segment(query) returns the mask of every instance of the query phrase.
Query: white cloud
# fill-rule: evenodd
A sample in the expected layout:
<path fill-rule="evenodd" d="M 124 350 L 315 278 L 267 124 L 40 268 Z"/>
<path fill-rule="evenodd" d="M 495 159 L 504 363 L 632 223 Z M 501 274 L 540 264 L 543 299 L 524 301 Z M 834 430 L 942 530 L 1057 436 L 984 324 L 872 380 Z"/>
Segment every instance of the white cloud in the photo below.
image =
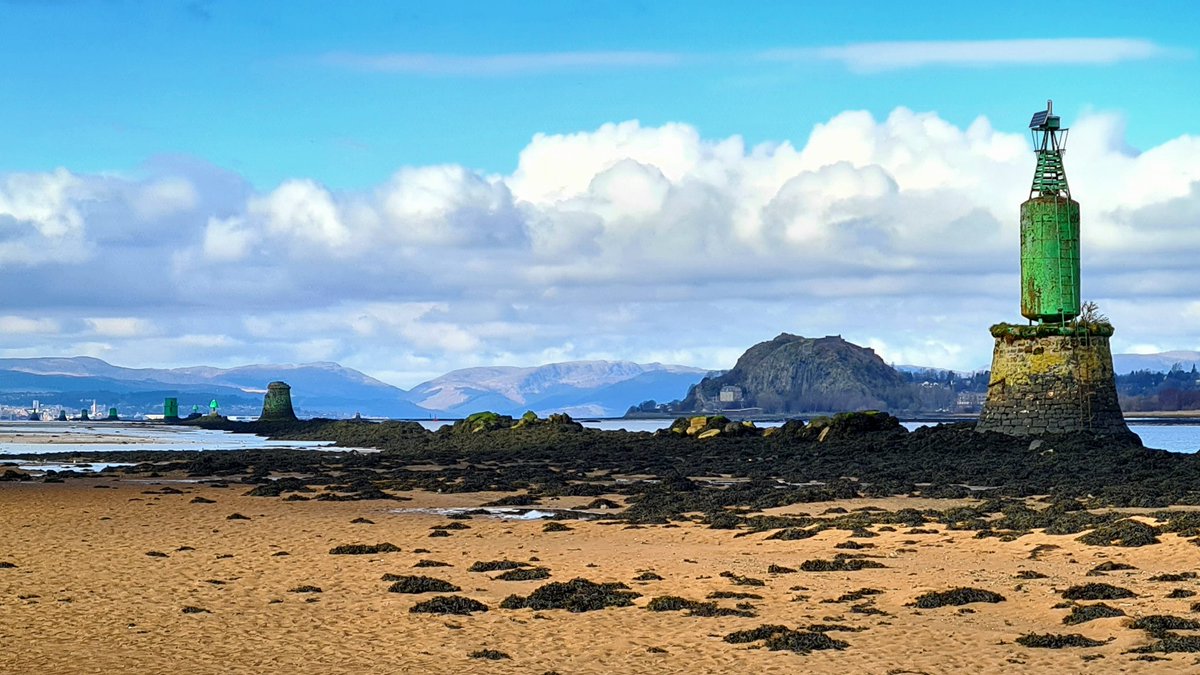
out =
<path fill-rule="evenodd" d="M 85 318 L 84 322 L 88 325 L 90 334 L 97 337 L 122 338 L 133 338 L 149 336 L 157 331 L 153 321 L 147 319 L 135 317 L 97 317 L 95 318 Z"/>
<path fill-rule="evenodd" d="M 357 71 L 447 76 L 507 76 L 564 71 L 597 70 L 616 68 L 668 67 L 682 64 L 687 58 L 677 53 L 642 51 L 606 51 L 598 52 L 519 53 L 482 55 L 460 55 L 429 53 L 385 53 L 381 54 L 331 53 L 321 56 L 320 61 L 328 66 Z"/>
<path fill-rule="evenodd" d="M 405 167 L 373 189 L 345 193 L 299 177 L 265 193 L 220 201 L 228 183 L 173 179 L 170 171 L 143 182 L 56 172 L 0 177 L 0 255 L 17 256 L 0 269 L 2 287 L 39 289 L 21 306 L 6 307 L 0 331 L 24 332 L 55 349 L 155 363 L 338 360 L 375 372 L 427 374 L 463 366 L 616 357 L 726 368 L 749 345 L 784 331 L 809 335 L 837 334 L 875 347 L 890 360 L 968 369 L 987 365 L 991 347 L 988 324 L 1018 318 L 1018 206 L 1027 193 L 1034 161 L 1024 128 L 1009 134 L 981 117 L 962 129 L 935 115 L 898 108 L 881 120 L 861 111 L 845 111 L 814 127 L 806 138 L 749 146 L 739 137 L 705 138 L 691 125 L 620 122 L 573 134 L 538 134 L 523 149 L 511 176 L 485 175 L 457 165 Z M 1200 139 L 1185 135 L 1140 152 L 1127 146 L 1121 117 L 1098 111 L 1075 121 L 1066 161 L 1073 191 L 1083 206 L 1084 295 L 1100 301 L 1119 329 L 1113 345 L 1193 348 L 1200 339 L 1200 312 L 1187 304 L 1200 279 L 1194 260 L 1200 239 Z M 130 214 L 150 218 L 136 227 L 169 230 L 175 237 L 120 236 Z M 75 241 L 94 258 L 65 256 L 62 241 Z M 81 297 L 101 319 L 78 320 Z M 161 202 L 157 211 L 138 206 L 149 194 Z"/>
<path fill-rule="evenodd" d="M 774 50 L 762 53 L 760 58 L 770 61 L 801 61 L 824 60 L 840 62 L 855 72 L 876 72 L 936 66 L 985 67 L 1008 65 L 1034 66 L 1073 65 L 1110 65 L 1118 62 L 1177 56 L 1189 56 L 1190 52 L 1167 48 L 1148 40 L 1124 38 L 1051 38 L 1047 39 L 1019 39 L 873 42 L 830 47 Z"/>
<path fill-rule="evenodd" d="M 53 335 L 59 333 L 61 329 L 59 322 L 48 319 L 37 319 L 21 316 L 7 315 L 9 316 L 0 316 L 0 334 L 11 335 Z"/>

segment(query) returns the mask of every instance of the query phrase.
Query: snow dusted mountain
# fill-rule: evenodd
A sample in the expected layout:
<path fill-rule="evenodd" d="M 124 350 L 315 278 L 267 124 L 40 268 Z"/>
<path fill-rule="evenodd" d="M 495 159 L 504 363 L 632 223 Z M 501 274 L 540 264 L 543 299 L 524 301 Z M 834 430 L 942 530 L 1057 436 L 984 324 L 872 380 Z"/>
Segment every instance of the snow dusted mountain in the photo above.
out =
<path fill-rule="evenodd" d="M 1200 351 L 1181 350 L 1149 354 L 1114 354 L 1114 369 L 1117 374 L 1122 375 L 1141 370 L 1159 372 L 1169 372 L 1176 365 L 1185 370 L 1191 370 L 1193 366 L 1200 367 Z"/>
<path fill-rule="evenodd" d="M 458 415 L 486 409 L 509 414 L 532 410 L 538 413 L 565 412 L 579 416 L 620 416 L 632 405 L 651 399 L 663 402 L 682 398 L 690 387 L 710 372 L 697 368 L 656 363 L 641 364 L 625 361 L 576 361 L 532 367 L 484 367 L 456 370 L 417 386 L 409 392 L 408 399 L 421 407 Z"/>
<path fill-rule="evenodd" d="M 517 415 L 531 408 L 540 414 L 564 412 L 579 416 L 620 416 L 631 406 L 652 398 L 664 402 L 684 397 L 689 387 L 709 373 L 701 369 L 671 365 L 600 361 L 567 362 L 537 367 L 486 367 L 454 371 L 416 387 L 409 392 L 335 363 L 263 364 L 224 369 L 205 366 L 164 369 L 119 367 L 91 357 L 0 359 L 0 404 L 27 404 L 33 398 L 74 408 L 95 398 L 120 407 L 121 415 L 160 411 L 163 396 L 177 396 L 183 409 L 217 398 L 227 414 L 256 414 L 261 406 L 261 397 L 269 382 L 280 379 L 291 385 L 296 410 L 302 416 L 348 417 L 356 414 L 397 418 L 418 418 L 458 416 L 485 410 Z"/>

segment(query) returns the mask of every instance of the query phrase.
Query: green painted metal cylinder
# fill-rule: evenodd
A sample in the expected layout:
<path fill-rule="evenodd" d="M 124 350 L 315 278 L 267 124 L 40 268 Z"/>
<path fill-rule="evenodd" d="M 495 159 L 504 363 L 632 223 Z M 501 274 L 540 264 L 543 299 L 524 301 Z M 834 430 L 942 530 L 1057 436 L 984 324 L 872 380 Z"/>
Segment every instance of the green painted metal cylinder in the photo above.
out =
<path fill-rule="evenodd" d="M 1026 318 L 1035 321 L 1054 323 L 1069 321 L 1080 314 L 1080 214 L 1078 202 L 1059 196 L 1038 196 L 1021 204 L 1021 313 Z"/>
<path fill-rule="evenodd" d="M 178 408 L 178 403 L 177 398 L 172 397 L 164 398 L 164 419 L 179 419 Z"/>

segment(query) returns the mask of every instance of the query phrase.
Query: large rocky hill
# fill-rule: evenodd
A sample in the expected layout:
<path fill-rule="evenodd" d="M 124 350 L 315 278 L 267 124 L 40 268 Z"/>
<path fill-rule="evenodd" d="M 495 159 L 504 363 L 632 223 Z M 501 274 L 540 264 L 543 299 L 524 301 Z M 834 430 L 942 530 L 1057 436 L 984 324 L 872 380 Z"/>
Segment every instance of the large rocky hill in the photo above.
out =
<path fill-rule="evenodd" d="M 884 362 L 873 350 L 855 345 L 837 336 L 810 338 L 784 333 L 772 340 L 755 345 L 743 354 L 731 370 L 720 376 L 706 378 L 690 390 L 680 409 L 699 411 L 732 408 L 761 408 L 763 413 L 789 413 L 870 409 L 909 410 L 915 402 L 913 389 L 904 376 Z M 741 401 L 719 401 L 722 387 L 738 387 Z"/>

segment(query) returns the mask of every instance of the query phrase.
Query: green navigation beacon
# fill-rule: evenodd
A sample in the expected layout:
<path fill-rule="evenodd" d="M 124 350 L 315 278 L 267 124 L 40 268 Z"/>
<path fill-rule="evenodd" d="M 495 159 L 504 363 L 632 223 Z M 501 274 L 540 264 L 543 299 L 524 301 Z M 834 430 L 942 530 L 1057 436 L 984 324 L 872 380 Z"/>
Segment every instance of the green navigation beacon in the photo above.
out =
<path fill-rule="evenodd" d="M 1053 114 L 1052 101 L 1047 101 L 1047 110 L 1035 113 L 1030 123 L 1036 156 L 1036 167 L 1029 199 L 1020 206 L 1021 254 L 1021 314 L 1032 322 L 1065 324 L 1080 314 L 1080 217 L 1079 204 L 1071 198 L 1062 158 L 1068 129 L 1061 128 L 1060 117 Z"/>

